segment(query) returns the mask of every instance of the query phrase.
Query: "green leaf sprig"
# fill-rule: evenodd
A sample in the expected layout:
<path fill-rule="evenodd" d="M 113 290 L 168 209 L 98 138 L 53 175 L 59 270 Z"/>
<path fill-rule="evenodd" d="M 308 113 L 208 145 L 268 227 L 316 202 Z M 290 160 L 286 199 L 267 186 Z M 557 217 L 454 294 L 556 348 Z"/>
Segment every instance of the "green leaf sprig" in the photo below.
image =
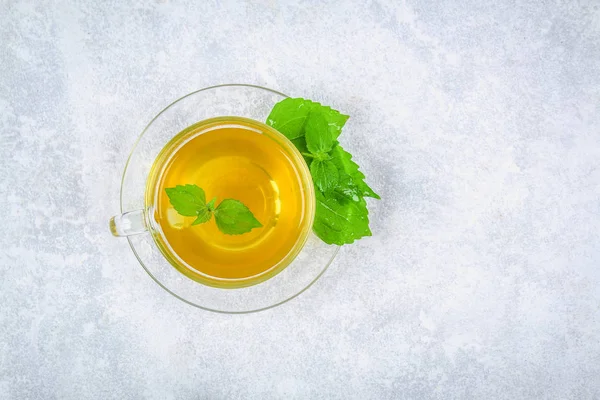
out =
<path fill-rule="evenodd" d="M 230 199 L 224 199 L 219 205 L 215 207 L 216 201 L 215 197 L 207 203 L 205 193 L 203 189 L 194 184 L 187 184 L 185 185 L 178 185 L 172 188 L 166 188 L 165 190 L 171 204 L 180 215 L 197 218 L 192 222 L 192 226 L 208 222 L 214 215 L 217 226 L 221 232 L 231 235 L 239 235 L 249 232 L 254 228 L 262 227 L 262 225 L 254 216 L 247 206 L 238 200 Z"/>
<path fill-rule="evenodd" d="M 315 185 L 316 211 L 313 229 L 317 236 L 329 244 L 348 244 L 364 236 L 371 236 L 365 197 L 380 198 L 364 181 L 365 177 L 356 163 L 352 161 L 352 156 L 342 148 L 337 140 L 345 123 L 349 117 L 327 106 L 303 98 L 288 98 L 276 104 L 267 118 L 267 123 L 290 139 L 303 156 L 309 167 Z"/>

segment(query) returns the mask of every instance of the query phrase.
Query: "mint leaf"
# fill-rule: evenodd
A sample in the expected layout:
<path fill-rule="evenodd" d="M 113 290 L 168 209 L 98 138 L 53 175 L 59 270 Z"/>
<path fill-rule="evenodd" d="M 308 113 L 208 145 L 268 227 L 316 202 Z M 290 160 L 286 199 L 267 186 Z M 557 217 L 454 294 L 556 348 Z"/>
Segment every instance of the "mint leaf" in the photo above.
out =
<path fill-rule="evenodd" d="M 309 151 L 307 147 L 306 140 L 304 137 L 298 137 L 298 138 L 291 140 L 291 141 L 301 154 L 302 153 L 308 153 Z"/>
<path fill-rule="evenodd" d="M 328 122 L 329 132 L 331 136 L 336 141 L 340 134 L 342 129 L 349 117 L 350 116 L 342 114 L 338 111 L 333 109 L 328 106 L 323 106 L 319 104 L 319 111 L 324 114 Z"/>
<path fill-rule="evenodd" d="M 307 165 L 310 165 L 311 163 L 312 158 L 306 156 L 309 152 L 308 147 L 307 149 L 306 141 L 304 137 L 300 137 L 292 140 L 291 141 L 298 150 L 302 155 Z"/>
<path fill-rule="evenodd" d="M 352 161 L 352 156 L 347 152 L 338 144 L 333 149 L 330 154 L 332 158 L 331 160 L 337 167 L 341 171 L 342 171 L 351 177 L 354 183 L 358 189 L 361 196 L 370 197 L 380 199 L 380 196 L 375 193 L 364 181 L 365 175 L 359 171 L 359 167 L 356 163 Z"/>
<path fill-rule="evenodd" d="M 276 104 L 267 118 L 266 124 L 271 126 L 283 134 L 289 139 L 292 140 L 304 136 L 304 125 L 313 105 L 312 101 L 299 98 L 286 98 Z"/>
<path fill-rule="evenodd" d="M 344 125 L 349 117 L 328 106 L 324 106 L 317 102 L 301 98 L 286 98 L 275 105 L 271 112 L 267 118 L 266 123 L 285 135 L 288 139 L 292 140 L 304 136 L 305 124 L 310 112 L 315 112 L 324 116 L 327 121 L 328 126 L 328 130 L 334 140 L 338 138 Z"/>
<path fill-rule="evenodd" d="M 328 121 L 322 113 L 316 111 L 312 111 L 307 118 L 305 128 L 305 137 L 308 150 L 314 154 L 321 154 L 329 152 L 332 148 L 335 142 L 329 130 Z"/>
<path fill-rule="evenodd" d="M 352 177 L 344 172 L 340 172 L 340 176 L 338 186 L 334 189 L 337 195 L 350 201 L 359 202 L 363 197 L 362 193 L 356 185 Z"/>
<path fill-rule="evenodd" d="M 337 186 L 339 179 L 338 169 L 334 163 L 328 160 L 321 160 L 315 159 L 311 162 L 310 169 L 314 183 L 320 191 L 326 194 L 332 191 Z"/>
<path fill-rule="evenodd" d="M 365 201 L 362 197 L 358 202 L 348 201 L 338 196 L 327 197 L 318 191 L 315 191 L 316 199 L 316 211 L 313 229 L 316 235 L 326 243 L 340 245 L 349 244 L 362 237 L 367 236 L 372 236 L 369 227 L 368 212 Z"/>
<path fill-rule="evenodd" d="M 341 147 L 337 141 L 346 122 L 349 117 L 330 107 L 308 100 L 298 98 L 296 99 L 286 99 L 275 105 L 266 122 L 287 136 L 300 152 L 310 169 L 315 187 L 316 211 L 313 228 L 316 234 L 326 243 L 342 245 L 372 234 L 369 228 L 368 211 L 364 197 L 381 198 L 366 183 L 364 174 L 359 170 L 359 166 L 352 160 L 352 156 Z"/>
<path fill-rule="evenodd" d="M 203 190 L 196 185 L 186 184 L 188 185 L 178 185 L 173 188 L 166 188 L 165 190 L 171 204 L 180 215 L 187 216 L 196 216 L 199 210 L 206 208 L 205 201 L 205 194 Z"/>
<path fill-rule="evenodd" d="M 262 224 L 257 220 L 249 209 L 244 204 L 237 200 L 229 199 L 224 199 L 214 211 L 216 223 L 218 227 L 224 234 L 237 235 L 251 231 L 253 228 L 262 227 Z"/>

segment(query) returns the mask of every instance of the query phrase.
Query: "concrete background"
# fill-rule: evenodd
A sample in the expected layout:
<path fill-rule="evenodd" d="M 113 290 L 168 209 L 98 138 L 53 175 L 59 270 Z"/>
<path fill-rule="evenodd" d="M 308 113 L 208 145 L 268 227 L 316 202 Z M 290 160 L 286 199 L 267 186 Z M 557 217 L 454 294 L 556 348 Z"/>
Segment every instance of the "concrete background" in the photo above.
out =
<path fill-rule="evenodd" d="M 600 399 L 600 2 L 590 1 L 293 1 L 22 1 L 0 0 L 0 399 Z M 327 103 L 351 115 L 342 140 L 384 200 L 371 203 L 373 237 L 344 248 L 332 267 L 316 285 L 294 301 L 267 312 L 243 316 L 216 315 L 193 308 L 167 294 L 144 273 L 125 241 L 110 237 L 106 220 L 119 210 L 119 181 L 128 153 L 145 124 L 173 99 L 201 87 L 230 82 L 254 83 Z"/>

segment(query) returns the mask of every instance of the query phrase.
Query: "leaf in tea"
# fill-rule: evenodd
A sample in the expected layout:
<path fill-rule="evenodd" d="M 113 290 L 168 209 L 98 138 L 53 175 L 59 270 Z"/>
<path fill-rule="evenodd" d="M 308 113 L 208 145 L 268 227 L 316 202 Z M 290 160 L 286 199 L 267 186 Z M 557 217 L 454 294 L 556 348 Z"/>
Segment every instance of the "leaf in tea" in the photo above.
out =
<path fill-rule="evenodd" d="M 247 206 L 238 200 L 230 199 L 224 199 L 215 209 L 216 198 L 213 198 L 207 205 L 204 190 L 196 185 L 190 184 L 185 185 L 178 185 L 173 188 L 164 188 L 167 194 L 170 202 L 173 207 L 180 215 L 187 216 L 196 216 L 197 218 L 192 222 L 192 226 L 208 222 L 214 213 L 217 226 L 221 232 L 231 235 L 237 235 L 249 232 L 254 228 L 262 227 L 262 225 L 254 216 Z"/>
<path fill-rule="evenodd" d="M 187 185 L 178 185 L 173 188 L 166 188 L 165 190 L 169 198 L 170 203 L 179 214 L 185 216 L 196 216 L 199 210 L 205 209 L 206 207 L 205 193 L 201 188 L 196 185 L 185 184 Z"/>
<path fill-rule="evenodd" d="M 233 235 L 239 235 L 250 231 L 254 228 L 262 227 L 262 224 L 256 219 L 251 211 L 240 201 L 231 199 L 224 199 L 214 211 L 216 224 L 223 233 Z"/>

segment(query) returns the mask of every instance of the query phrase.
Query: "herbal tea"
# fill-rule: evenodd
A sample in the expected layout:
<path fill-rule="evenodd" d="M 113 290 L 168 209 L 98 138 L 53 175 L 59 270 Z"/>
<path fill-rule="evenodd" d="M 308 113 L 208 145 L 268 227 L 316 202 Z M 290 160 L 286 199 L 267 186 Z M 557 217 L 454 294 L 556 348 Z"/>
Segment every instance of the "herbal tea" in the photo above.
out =
<path fill-rule="evenodd" d="M 240 287 L 257 283 L 278 273 L 296 256 L 310 232 L 314 211 L 312 181 L 299 153 L 290 142 L 272 128 L 248 119 L 233 117 L 225 117 L 202 122 L 188 128 L 175 137 L 162 151 L 152 167 L 146 190 L 146 205 L 152 210 L 151 223 L 157 223 L 157 242 L 163 253 L 176 268 L 191 278 L 213 286 L 226 287 Z M 183 216 L 172 205 L 184 185 L 202 195 L 202 206 L 210 215 Z M 231 234 L 224 233 L 232 215 L 225 213 L 238 203 L 239 211 L 248 213 L 247 229 Z"/>

